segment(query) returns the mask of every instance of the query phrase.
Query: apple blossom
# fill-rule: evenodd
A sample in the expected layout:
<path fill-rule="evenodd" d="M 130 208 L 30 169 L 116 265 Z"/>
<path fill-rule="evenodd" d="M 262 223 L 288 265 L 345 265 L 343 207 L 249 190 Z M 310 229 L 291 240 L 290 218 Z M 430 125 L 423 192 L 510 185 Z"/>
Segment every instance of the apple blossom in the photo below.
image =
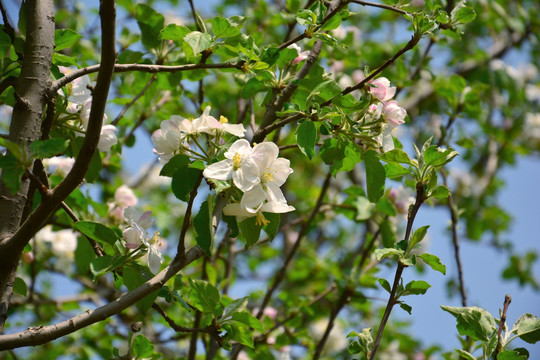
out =
<path fill-rule="evenodd" d="M 67 175 L 73 166 L 75 159 L 71 158 L 63 157 L 55 157 L 47 159 L 43 159 L 44 166 L 49 167 L 51 171 L 56 173 L 64 177 Z"/>
<path fill-rule="evenodd" d="M 257 166 L 253 158 L 256 154 L 246 139 L 239 139 L 226 151 L 224 155 L 226 159 L 208 166 L 203 172 L 203 176 L 210 179 L 223 180 L 228 180 L 232 179 L 236 187 L 243 191 L 247 191 L 260 182 L 258 175 L 259 171 Z"/>
<path fill-rule="evenodd" d="M 247 211 L 240 203 L 233 203 L 226 205 L 223 209 L 223 214 L 229 216 L 236 216 L 238 223 L 250 217 L 256 216 L 256 220 L 255 224 L 259 226 L 263 226 L 269 223 L 269 222 L 264 216 L 263 212 L 272 213 L 285 213 L 290 212 L 295 210 L 295 207 L 290 206 L 286 203 L 280 202 L 267 202 L 260 206 L 257 212 L 255 213 Z"/>
<path fill-rule="evenodd" d="M 165 163 L 174 156 L 175 152 L 179 150 L 182 144 L 184 135 L 182 134 L 174 116 L 172 116 L 170 120 L 165 120 L 161 122 L 160 129 L 157 130 L 152 134 L 151 139 L 154 145 L 153 153 L 159 156 L 159 160 L 161 163 Z"/>
<path fill-rule="evenodd" d="M 382 77 L 373 80 L 368 83 L 371 85 L 368 89 L 369 93 L 376 98 L 383 102 L 387 101 L 393 98 L 396 91 L 396 87 L 391 87 L 390 82 L 386 77 Z"/>
<path fill-rule="evenodd" d="M 128 207 L 132 207 L 136 205 L 138 201 L 138 199 L 131 189 L 127 185 L 123 185 L 116 189 L 114 196 L 114 202 L 109 203 L 109 215 L 118 220 L 124 219 L 124 209 Z"/>
<path fill-rule="evenodd" d="M 52 252 L 59 258 L 73 259 L 75 251 L 77 247 L 77 235 L 70 229 L 66 229 L 57 231 L 53 231 L 51 225 L 47 225 L 38 232 L 35 236 L 36 242 L 41 243 L 50 243 Z"/>
<path fill-rule="evenodd" d="M 382 110 L 382 114 L 388 124 L 395 126 L 393 127 L 398 126 L 404 123 L 404 120 L 407 114 L 406 110 L 399 106 L 398 101 L 392 100 L 385 103 Z"/>
<path fill-rule="evenodd" d="M 290 49 L 296 50 L 298 53 L 298 57 L 295 58 L 292 62 L 292 63 L 296 65 L 297 64 L 304 60 L 308 57 L 310 52 L 308 51 L 302 51 L 300 47 L 296 44 L 292 44 L 287 47 Z"/>
<path fill-rule="evenodd" d="M 212 135 L 216 135 L 216 132 L 220 130 L 224 131 L 238 137 L 243 137 L 246 131 L 242 124 L 228 124 L 228 119 L 222 116 L 219 121 L 210 115 L 211 106 L 207 106 L 200 117 L 192 120 L 185 119 L 177 115 L 174 120 L 178 125 L 181 131 L 187 135 L 197 135 L 202 132 Z"/>
<path fill-rule="evenodd" d="M 264 142 L 254 147 L 254 152 L 261 155 L 253 158 L 259 170 L 260 183 L 254 185 L 252 189 L 245 192 L 241 200 L 241 205 L 249 212 L 256 213 L 265 201 L 272 202 L 287 203 L 280 188 L 284 183 L 288 177 L 293 171 L 290 167 L 290 160 L 278 157 L 279 150 L 276 144 L 269 142 Z"/>

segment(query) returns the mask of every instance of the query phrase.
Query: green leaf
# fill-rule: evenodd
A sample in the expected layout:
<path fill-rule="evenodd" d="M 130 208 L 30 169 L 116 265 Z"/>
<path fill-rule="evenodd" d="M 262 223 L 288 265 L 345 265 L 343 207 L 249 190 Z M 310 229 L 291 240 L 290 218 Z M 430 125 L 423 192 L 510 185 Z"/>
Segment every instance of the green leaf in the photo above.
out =
<path fill-rule="evenodd" d="M 78 64 L 78 59 L 74 57 L 71 57 L 60 53 L 54 52 L 52 58 L 52 62 L 54 65 L 61 66 L 77 66 Z"/>
<path fill-rule="evenodd" d="M 362 158 L 361 153 L 354 142 L 341 140 L 339 141 L 334 138 L 328 138 L 323 143 L 323 145 L 320 150 L 320 156 L 326 164 L 331 165 L 330 169 L 332 174 L 335 176 L 338 172 L 344 171 L 346 172 L 352 170 Z"/>
<path fill-rule="evenodd" d="M 508 351 L 504 351 L 499 353 L 497 357 L 497 360 L 527 360 L 529 356 L 525 355 L 521 355 L 519 352 L 515 351 L 509 350 Z"/>
<path fill-rule="evenodd" d="M 179 200 L 187 202 L 189 199 L 189 195 L 193 188 L 196 184 L 200 175 L 201 171 L 190 167 L 187 163 L 185 166 L 178 168 L 172 177 L 171 185 L 171 189 L 173 193 Z"/>
<path fill-rule="evenodd" d="M 125 284 L 129 291 L 131 291 L 137 288 L 146 282 L 153 277 L 153 276 L 146 267 L 140 265 L 135 263 L 130 263 L 124 267 L 122 276 Z M 136 305 L 137 309 L 143 314 L 146 314 L 147 310 L 150 308 L 160 292 L 154 291 L 137 302 Z"/>
<path fill-rule="evenodd" d="M 449 162 L 455 157 L 460 154 L 451 148 L 447 149 L 440 147 L 435 146 L 437 145 L 433 145 L 428 147 L 423 154 L 423 157 L 426 165 L 431 165 L 437 169 L 443 166 Z"/>
<path fill-rule="evenodd" d="M 366 197 L 362 196 L 358 196 L 354 201 L 354 205 L 356 209 L 356 213 L 355 220 L 360 221 L 366 220 L 370 218 L 371 218 L 376 207 L 376 205 L 370 202 Z"/>
<path fill-rule="evenodd" d="M 473 8 L 466 6 L 465 6 L 456 11 L 457 12 L 452 11 L 452 15 L 451 16 L 452 22 L 456 22 L 459 23 L 464 24 L 468 23 L 472 21 L 476 18 L 476 13 Z"/>
<path fill-rule="evenodd" d="M 540 319 L 531 314 L 528 313 L 520 316 L 514 325 L 513 330 L 522 340 L 530 344 L 534 344 L 540 340 Z"/>
<path fill-rule="evenodd" d="M 244 298 L 237 299 L 235 300 L 224 309 L 222 317 L 224 320 L 231 316 L 232 316 L 233 313 L 239 312 L 244 310 L 248 303 L 248 297 L 242 297 Z"/>
<path fill-rule="evenodd" d="M 92 247 L 86 238 L 82 237 L 78 237 L 77 242 L 77 247 L 75 251 L 75 261 L 77 268 L 77 273 L 80 275 L 87 275 L 91 261 L 96 257 Z"/>
<path fill-rule="evenodd" d="M 229 20 L 222 17 L 214 17 L 211 21 L 213 31 L 216 38 L 223 38 L 232 37 L 240 35 L 240 30 L 235 27 L 231 24 Z"/>
<path fill-rule="evenodd" d="M 238 223 L 238 227 L 243 237 L 246 242 L 246 248 L 248 248 L 255 244 L 259 239 L 262 228 L 261 226 L 255 224 L 256 222 L 256 217 L 250 217 Z"/>
<path fill-rule="evenodd" d="M 377 261 L 381 261 L 384 258 L 396 255 L 400 257 L 403 255 L 403 250 L 392 248 L 384 248 L 382 249 L 377 249 L 374 251 Z"/>
<path fill-rule="evenodd" d="M 82 36 L 76 32 L 70 29 L 56 29 L 55 32 L 55 37 L 54 41 L 55 47 L 55 51 L 59 51 L 71 47 L 76 43 L 78 39 L 82 38 Z"/>
<path fill-rule="evenodd" d="M 383 153 L 379 155 L 379 159 L 388 163 L 402 163 L 406 164 L 411 165 L 411 161 L 407 153 L 400 149 L 394 149 L 387 152 Z"/>
<path fill-rule="evenodd" d="M 411 315 L 412 313 L 412 307 L 409 305 L 403 302 L 399 302 L 400 306 L 400 308 L 401 308 L 405 311 Z"/>
<path fill-rule="evenodd" d="M 173 177 L 177 170 L 188 165 L 190 161 L 189 157 L 183 154 L 178 154 L 173 157 L 165 164 L 160 172 L 159 176 Z"/>
<path fill-rule="evenodd" d="M 211 47 L 212 43 L 212 36 L 207 33 L 202 33 L 198 31 L 193 31 L 188 34 L 184 37 L 184 41 L 190 46 L 195 56 L 201 52 Z"/>
<path fill-rule="evenodd" d="M 259 332 L 264 333 L 264 328 L 262 324 L 259 320 L 249 313 L 245 311 L 240 311 L 242 312 L 236 312 L 232 314 L 232 320 L 236 322 L 240 323 L 254 329 Z"/>
<path fill-rule="evenodd" d="M 133 342 L 132 351 L 132 355 L 139 359 L 148 358 L 153 355 L 154 351 L 154 346 L 147 338 L 140 334 L 135 337 Z"/>
<path fill-rule="evenodd" d="M 163 40 L 172 40 L 178 43 L 181 43 L 186 35 L 192 31 L 187 27 L 174 24 L 169 24 L 160 31 L 159 38 Z"/>
<path fill-rule="evenodd" d="M 79 221 L 74 224 L 74 228 L 79 231 L 83 234 L 101 244 L 107 244 L 113 247 L 118 238 L 118 237 L 114 231 L 106 226 L 100 223 L 87 221 Z"/>
<path fill-rule="evenodd" d="M 112 270 L 112 264 L 114 261 L 114 257 L 109 255 L 102 255 L 104 256 L 94 258 L 91 262 L 89 267 L 95 281 L 104 275 Z"/>
<path fill-rule="evenodd" d="M 64 151 L 68 145 L 68 140 L 63 139 L 59 138 L 51 138 L 53 139 L 41 140 L 37 140 L 32 143 L 30 147 L 34 158 L 39 158 L 41 159 L 46 158 L 50 158 Z"/>
<path fill-rule="evenodd" d="M 386 279 L 382 278 L 379 278 L 378 281 L 383 288 L 384 289 L 389 293 L 391 293 L 391 287 L 389 283 Z"/>
<path fill-rule="evenodd" d="M 369 149 L 364 155 L 364 160 L 366 171 L 367 194 L 370 202 L 375 203 L 379 201 L 382 196 L 384 192 L 386 176 L 385 178 L 385 170 L 379 160 L 375 151 Z"/>
<path fill-rule="evenodd" d="M 410 169 L 403 166 L 397 163 L 388 163 L 384 165 L 384 166 L 386 177 L 392 179 L 398 178 L 403 176 L 408 175 L 411 173 Z"/>
<path fill-rule="evenodd" d="M 422 241 L 426 234 L 430 226 L 429 225 L 418 228 L 415 232 L 414 232 L 409 242 L 408 248 L 407 251 L 411 251 L 416 245 Z"/>
<path fill-rule="evenodd" d="M 402 295 L 421 295 L 426 293 L 427 291 L 431 286 L 430 284 L 425 281 L 416 281 L 414 280 L 410 282 L 405 286 L 405 289 Z"/>
<path fill-rule="evenodd" d="M 348 348 L 349 353 L 354 354 L 361 353 L 368 354 L 371 350 L 373 346 L 373 339 L 371 335 L 372 328 L 363 328 L 361 333 L 351 332 L 347 335 L 347 338 L 355 338 L 351 341 L 349 341 Z"/>
<path fill-rule="evenodd" d="M 209 257 L 213 240 L 212 217 L 212 205 L 210 195 L 208 199 L 202 203 L 198 213 L 195 217 L 193 221 L 194 226 L 197 233 L 196 238 L 197 243 L 205 252 Z"/>
<path fill-rule="evenodd" d="M 302 152 L 311 160 L 315 153 L 315 145 L 317 138 L 317 130 L 315 124 L 310 120 L 300 123 L 296 130 L 296 139 L 299 147 Z"/>
<path fill-rule="evenodd" d="M 189 297 L 193 306 L 202 312 L 213 314 L 215 317 L 219 317 L 223 313 L 223 308 L 220 302 L 220 297 L 218 289 L 212 285 L 208 282 L 200 280 L 192 280 L 190 277 L 189 282 L 191 289 L 189 293 Z"/>
<path fill-rule="evenodd" d="M 459 349 L 455 349 L 458 354 L 463 358 L 467 360 L 476 360 L 476 359 L 473 355 L 468 352 L 464 350 Z"/>
<path fill-rule="evenodd" d="M 312 90 L 307 99 L 308 103 L 312 98 L 316 98 L 318 102 L 323 102 L 328 100 L 341 93 L 341 89 L 334 79 L 330 79 L 320 83 Z"/>
<path fill-rule="evenodd" d="M 227 337 L 241 344 L 249 347 L 254 348 L 253 336 L 253 332 L 248 328 L 244 326 L 240 326 L 231 323 L 223 324 L 223 329 L 227 332 Z"/>
<path fill-rule="evenodd" d="M 27 296 L 27 290 L 28 292 L 27 286 L 23 279 L 19 277 L 16 277 L 13 286 L 13 292 L 14 292 L 21 295 L 25 297 Z"/>
<path fill-rule="evenodd" d="M 444 185 L 440 185 L 436 187 L 430 192 L 430 196 L 435 198 L 438 199 L 446 199 L 450 194 L 450 190 Z"/>
<path fill-rule="evenodd" d="M 491 335 L 496 330 L 496 324 L 494 319 L 491 314 L 484 309 L 476 307 L 460 307 L 440 306 L 443 310 L 448 312 L 454 316 L 457 320 L 457 329 L 460 335 L 465 336 L 470 336 L 473 340 L 488 341 Z"/>
<path fill-rule="evenodd" d="M 144 46 L 148 49 L 158 49 L 161 45 L 161 41 L 159 37 L 160 33 L 164 26 L 164 17 L 149 5 L 138 3 L 135 8 L 135 17 L 141 31 L 141 40 Z"/>
<path fill-rule="evenodd" d="M 102 168 L 102 163 L 99 151 L 96 151 L 93 156 L 91 161 L 89 169 L 85 176 L 86 181 L 90 183 L 92 183 L 99 178 L 99 175 Z"/>
<path fill-rule="evenodd" d="M 278 232 L 281 218 L 281 215 L 278 213 L 266 213 L 266 212 L 262 214 L 266 217 L 265 218 L 270 222 L 264 226 L 263 229 L 268 236 L 271 242 L 274 239 Z"/>
<path fill-rule="evenodd" d="M 19 190 L 21 182 L 21 178 L 25 171 L 25 167 L 18 161 L 12 153 L 8 153 L 5 155 L 0 154 L 0 168 L 5 169 L 2 173 L 2 179 L 4 183 L 9 189 L 12 194 L 14 194 Z"/>
<path fill-rule="evenodd" d="M 446 267 L 440 260 L 437 256 L 427 253 L 425 253 L 418 256 L 424 261 L 424 262 L 434 270 L 440 272 L 444 275 L 446 274 Z"/>

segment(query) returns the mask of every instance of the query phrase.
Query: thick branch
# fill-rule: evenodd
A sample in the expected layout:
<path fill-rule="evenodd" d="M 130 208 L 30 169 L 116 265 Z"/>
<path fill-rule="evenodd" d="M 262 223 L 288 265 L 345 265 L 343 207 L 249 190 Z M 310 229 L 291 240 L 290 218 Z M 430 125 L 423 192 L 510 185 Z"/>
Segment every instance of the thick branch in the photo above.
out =
<path fill-rule="evenodd" d="M 177 257 L 172 261 L 170 265 L 151 279 L 134 290 L 123 295 L 114 301 L 107 304 L 92 311 L 88 310 L 82 314 L 57 324 L 48 326 L 42 326 L 35 328 L 29 328 L 22 332 L 0 336 L 0 351 L 27 346 L 33 346 L 40 345 L 71 333 L 97 322 L 102 321 L 122 311 L 147 295 L 161 288 L 166 282 L 183 268 L 203 255 L 204 251 L 199 247 L 195 246 L 188 251 L 184 257 Z"/>

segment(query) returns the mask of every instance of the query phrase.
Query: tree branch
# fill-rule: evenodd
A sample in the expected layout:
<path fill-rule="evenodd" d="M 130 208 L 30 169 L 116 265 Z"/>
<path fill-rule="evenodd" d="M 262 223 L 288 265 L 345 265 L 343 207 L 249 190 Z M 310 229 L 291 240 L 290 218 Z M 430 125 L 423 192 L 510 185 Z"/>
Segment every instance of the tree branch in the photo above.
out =
<path fill-rule="evenodd" d="M 358 0 L 350 0 L 350 3 L 358 4 L 358 5 L 375 7 L 396 12 L 400 14 L 407 15 L 411 15 L 410 13 L 404 10 L 395 7 L 390 5 L 375 3 L 366 1 Z"/>
<path fill-rule="evenodd" d="M 183 268 L 202 256 L 204 252 L 200 247 L 196 246 L 188 251 L 184 257 L 177 257 L 163 270 L 155 276 L 134 290 L 123 295 L 117 299 L 107 304 L 92 311 L 88 310 L 81 314 L 65 321 L 52 325 L 33 328 L 29 328 L 21 332 L 0 336 L 0 351 L 27 346 L 33 346 L 40 345 L 71 333 L 95 323 L 106 319 L 122 311 L 147 295 L 161 288 L 166 282 Z"/>

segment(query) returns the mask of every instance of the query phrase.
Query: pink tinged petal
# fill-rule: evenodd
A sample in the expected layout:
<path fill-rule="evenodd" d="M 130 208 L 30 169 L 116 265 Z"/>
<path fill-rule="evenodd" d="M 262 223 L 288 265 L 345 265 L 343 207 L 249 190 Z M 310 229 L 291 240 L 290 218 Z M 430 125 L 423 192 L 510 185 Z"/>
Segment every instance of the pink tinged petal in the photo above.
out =
<path fill-rule="evenodd" d="M 405 109 L 401 108 L 397 102 L 393 100 L 384 104 L 383 111 L 383 115 L 387 123 L 388 123 L 394 127 L 404 123 L 404 120 L 407 114 Z"/>
<path fill-rule="evenodd" d="M 242 166 L 237 170 L 232 172 L 232 177 L 234 185 L 244 192 L 249 191 L 252 187 L 260 182 L 259 173 L 259 169 L 255 163 L 249 159 L 242 160 Z"/>
<path fill-rule="evenodd" d="M 254 186 L 251 190 L 245 192 L 241 199 L 240 206 L 248 212 L 254 214 L 259 210 L 262 205 L 266 200 L 266 194 L 262 186 L 259 184 Z"/>
<path fill-rule="evenodd" d="M 268 202 L 262 206 L 260 210 L 260 211 L 264 212 L 273 213 L 283 213 L 290 212 L 295 210 L 295 208 L 285 203 L 279 202 Z"/>
<path fill-rule="evenodd" d="M 295 64 L 297 64 L 304 60 L 308 57 L 310 52 L 308 51 L 303 51 L 305 52 L 301 52 L 298 57 L 295 58 L 292 63 Z"/>
<path fill-rule="evenodd" d="M 219 162 L 209 165 L 203 172 L 203 176 L 210 179 L 223 180 L 227 180 L 231 179 L 233 171 L 232 160 L 226 159 Z"/>
<path fill-rule="evenodd" d="M 151 217 L 152 215 L 152 211 L 146 211 L 140 216 L 137 222 L 142 228 L 147 229 L 151 227 L 154 223 L 154 219 L 153 221 Z"/>
<path fill-rule="evenodd" d="M 141 239 L 143 236 L 141 230 L 135 227 L 130 227 L 126 229 L 125 229 L 122 234 L 124 239 L 126 242 L 126 246 L 127 248 L 129 244 L 129 248 L 134 248 L 138 247 L 141 243 Z"/>
<path fill-rule="evenodd" d="M 135 208 L 130 206 L 124 210 L 124 217 L 127 223 L 128 222 L 129 224 L 133 223 L 135 223 L 138 221 L 142 214 L 140 211 Z"/>

